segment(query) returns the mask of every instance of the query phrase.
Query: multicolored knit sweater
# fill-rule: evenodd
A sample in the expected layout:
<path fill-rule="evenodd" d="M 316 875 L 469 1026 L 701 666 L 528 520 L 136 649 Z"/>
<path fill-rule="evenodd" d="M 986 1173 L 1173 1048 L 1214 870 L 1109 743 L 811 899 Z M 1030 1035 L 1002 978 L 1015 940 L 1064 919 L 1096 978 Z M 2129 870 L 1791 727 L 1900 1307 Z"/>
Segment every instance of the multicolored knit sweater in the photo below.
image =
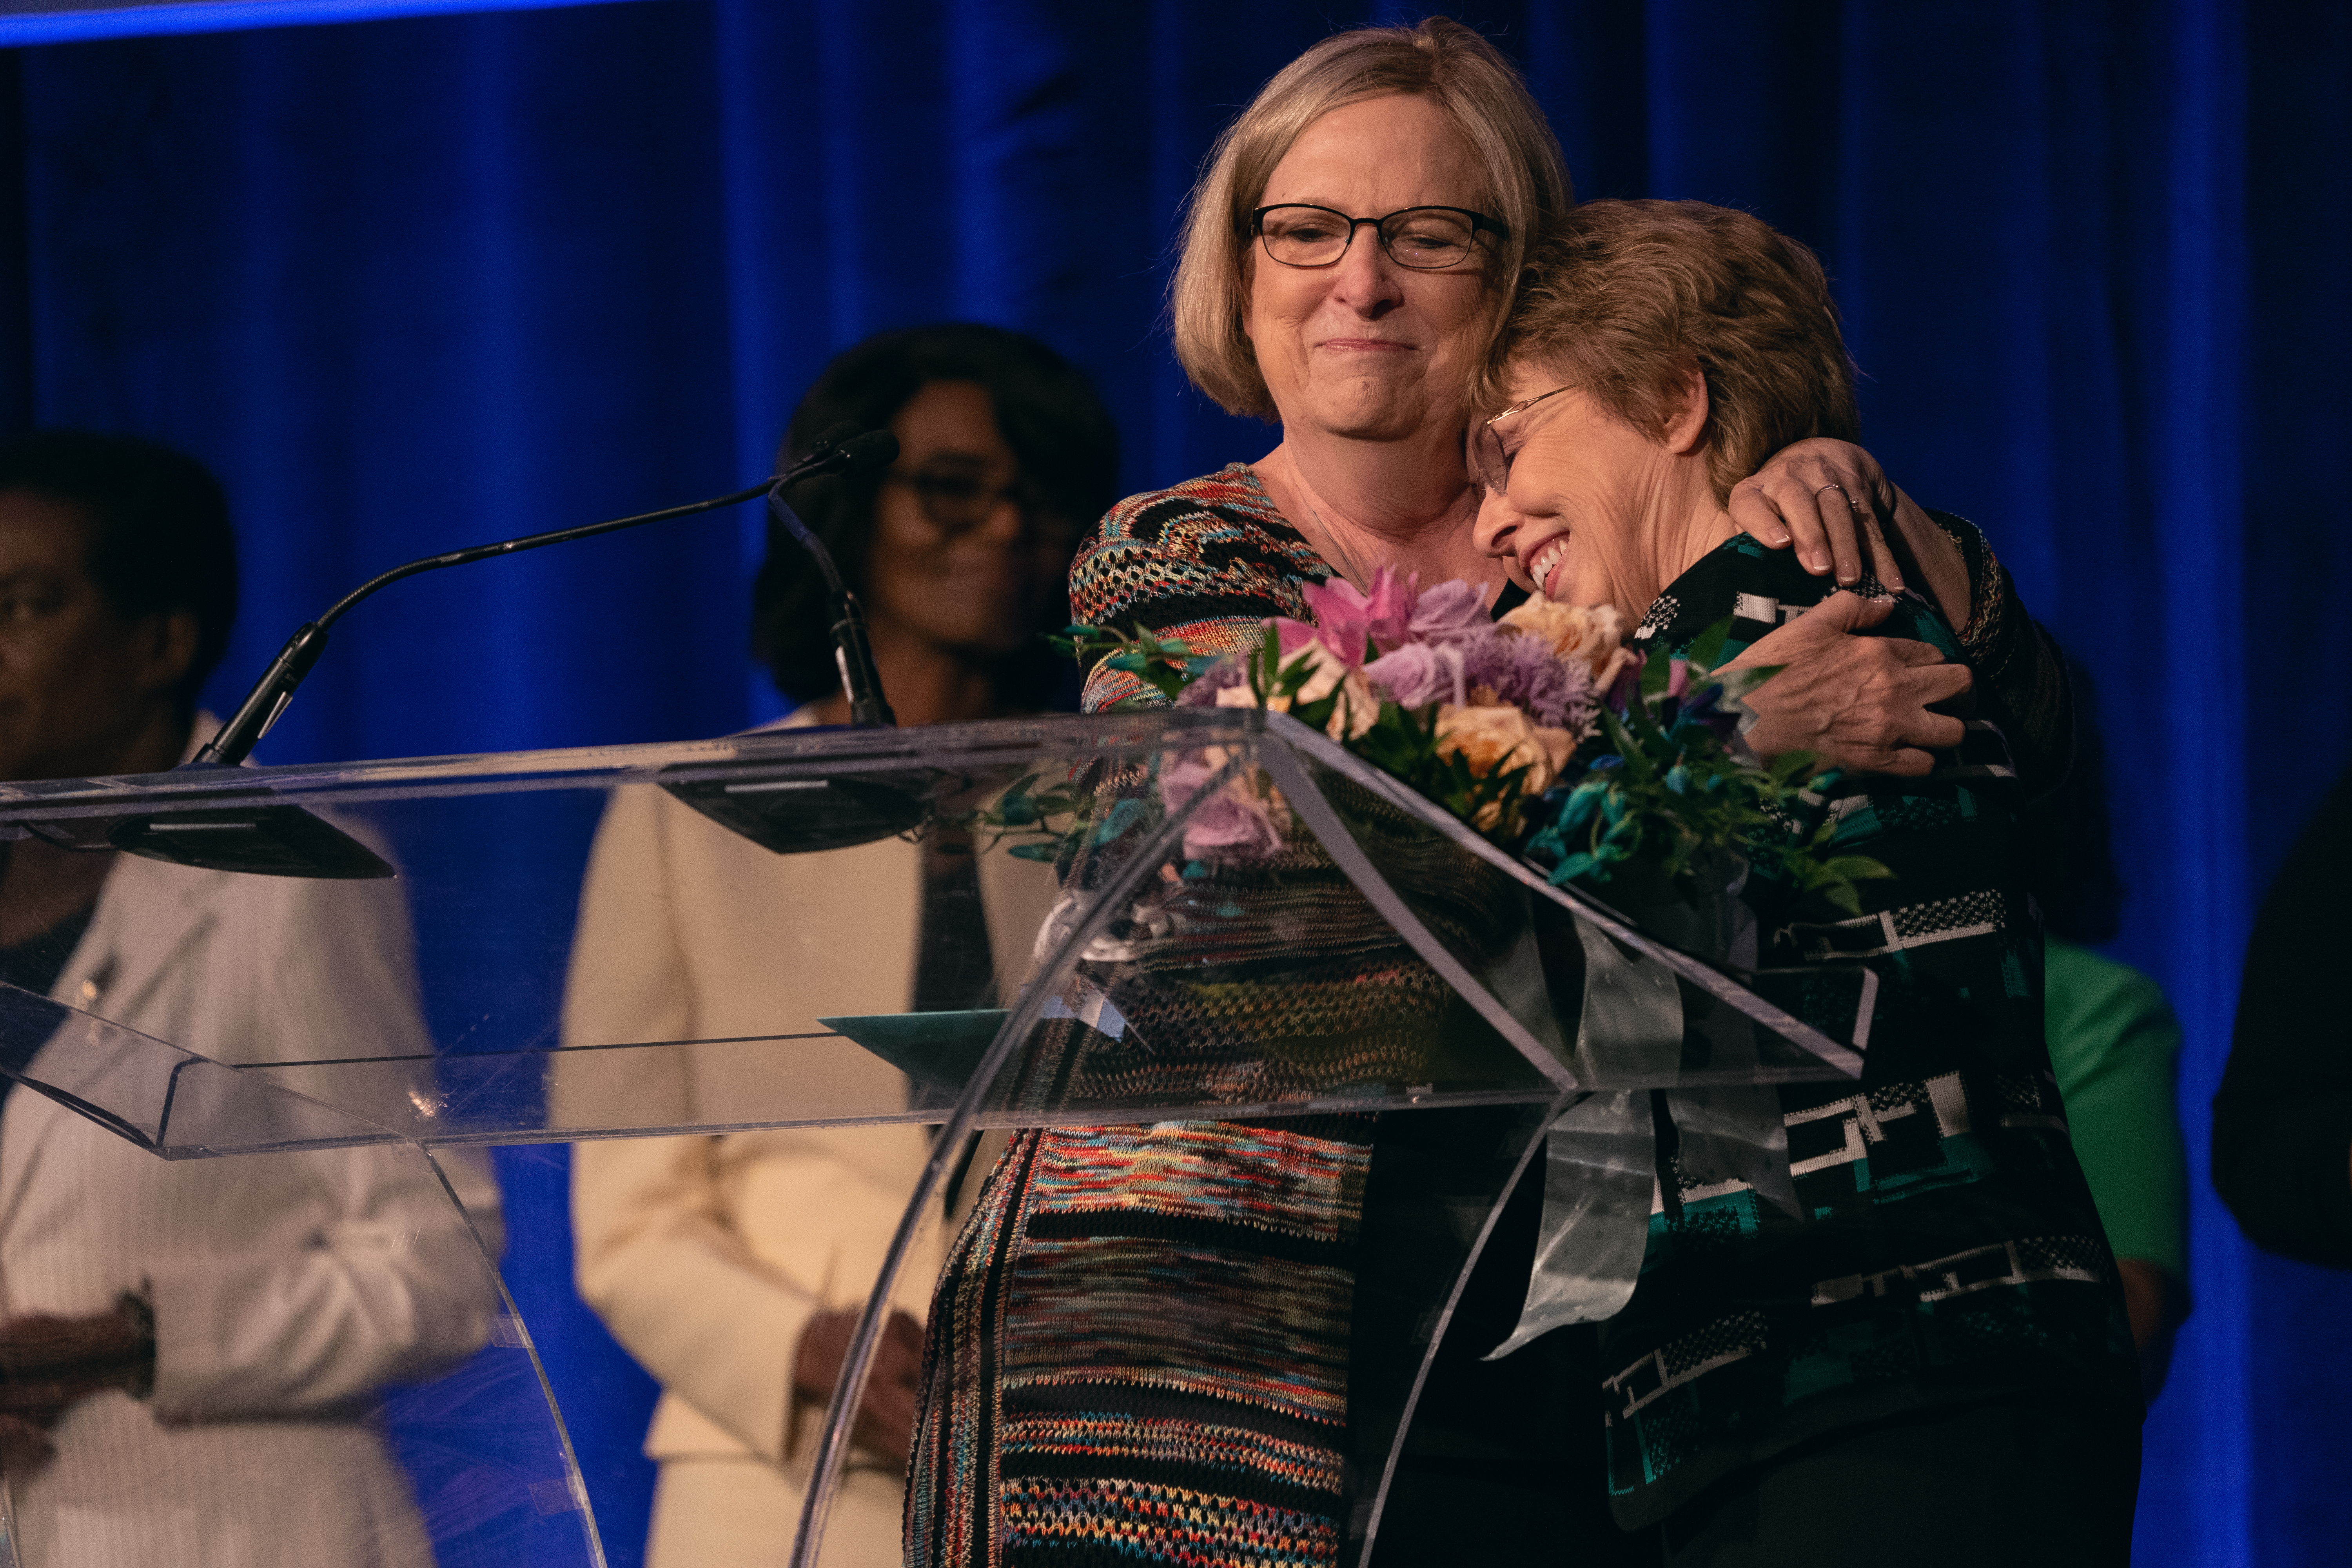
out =
<path fill-rule="evenodd" d="M 922 1408 L 908 1502 L 908 1562 L 941 1568 L 1183 1564 L 1190 1568 L 1317 1568 L 1339 1562 L 1345 1537 L 1348 1370 L 1356 1248 L 1375 1121 L 1360 1117 L 1035 1130 L 1014 1139 L 950 1252 L 929 1316 Z M 1121 502 L 1086 545 L 1071 583 L 1077 618 L 1183 634 L 1203 651 L 1234 646 L 1268 615 L 1307 616 L 1301 587 L 1330 574 L 1319 557 L 1285 523 L 1246 467 Z M 1413 984 L 1413 965 L 1357 954 L 1387 973 L 1380 994 L 1402 1013 L 1441 1012 L 1450 1000 L 1442 983 Z M 1086 707 L 1097 710 L 1137 694 L 1124 679 L 1099 669 L 1086 686 Z M 1289 1016 L 1267 1017 L 1262 1027 L 1311 1026 Z"/>
<path fill-rule="evenodd" d="M 1336 574 L 1311 545 L 1285 520 L 1250 467 L 1235 463 L 1212 475 L 1123 500 L 1108 514 L 1076 555 L 1069 582 L 1075 619 L 1131 631 L 1145 626 L 1163 637 L 1181 637 L 1202 654 L 1218 654 L 1245 647 L 1269 616 L 1312 619 L 1302 589 Z M 1089 712 L 1158 696 L 1139 679 L 1102 667 L 1089 674 L 1083 704 Z"/>
<path fill-rule="evenodd" d="M 1339 1562 L 1347 1537 L 1350 1317 L 1376 1120 L 1367 1117 L 1031 1131 L 1014 1139 L 954 1246 L 933 1302 L 908 1508 L 908 1562 L 931 1568 L 1087 1568 L 1179 1563 L 1190 1568 L 1303 1568 Z M 1070 580 L 1076 619 L 1184 637 L 1203 653 L 1243 647 L 1267 616 L 1308 617 L 1302 588 L 1335 574 L 1276 507 L 1249 468 L 1236 463 L 1213 475 L 1121 501 L 1083 546 Z M 2032 635 L 1990 553 L 1971 531 L 1979 623 L 1989 636 Z M 1376 994 L 1399 1014 L 1444 1006 L 1444 988 L 1412 984 L 1412 964 L 1389 965 Z M 1129 677 L 1097 668 L 1085 687 L 1090 711 L 1150 693 Z"/>

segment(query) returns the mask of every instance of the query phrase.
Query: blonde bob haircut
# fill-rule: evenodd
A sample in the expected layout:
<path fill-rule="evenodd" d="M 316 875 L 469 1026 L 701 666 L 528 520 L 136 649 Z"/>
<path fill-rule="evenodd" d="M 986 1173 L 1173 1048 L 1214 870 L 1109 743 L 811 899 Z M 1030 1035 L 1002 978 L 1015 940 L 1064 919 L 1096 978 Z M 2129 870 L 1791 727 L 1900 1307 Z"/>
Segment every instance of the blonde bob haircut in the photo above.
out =
<path fill-rule="evenodd" d="M 1709 475 L 1718 502 L 1777 451 L 1804 437 L 1860 438 L 1853 372 L 1822 265 L 1809 248 L 1748 213 L 1694 201 L 1601 200 L 1578 206 L 1534 247 L 1517 302 L 1477 397 L 1486 408 L 1501 406 L 1506 366 L 1538 368 L 1545 379 L 1581 390 L 1611 416 L 1655 441 L 1680 410 L 1691 370 L 1703 375 L 1710 405 L 1702 436 L 1709 449 Z"/>
<path fill-rule="evenodd" d="M 1450 18 L 1431 17 L 1417 26 L 1365 28 L 1335 35 L 1314 46 L 1269 80 L 1246 110 L 1222 133 L 1190 198 L 1169 302 L 1175 353 L 1194 384 L 1231 414 L 1278 418 L 1244 326 L 1255 253 L 1249 221 L 1275 169 L 1307 127 L 1328 112 L 1367 99 L 1399 93 L 1430 97 L 1466 139 L 1483 173 L 1484 188 L 1463 197 L 1503 222 L 1507 232 L 1485 260 L 1497 328 L 1508 312 L 1529 237 L 1568 209 L 1574 198 L 1560 146 L 1516 68 L 1479 33 Z"/>

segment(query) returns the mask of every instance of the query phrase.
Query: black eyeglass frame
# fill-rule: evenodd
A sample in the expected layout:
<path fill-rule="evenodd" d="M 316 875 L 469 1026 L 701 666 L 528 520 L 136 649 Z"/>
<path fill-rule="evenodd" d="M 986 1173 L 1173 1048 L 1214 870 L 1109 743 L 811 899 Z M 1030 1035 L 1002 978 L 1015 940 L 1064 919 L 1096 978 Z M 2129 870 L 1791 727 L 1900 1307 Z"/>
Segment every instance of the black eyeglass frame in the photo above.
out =
<path fill-rule="evenodd" d="M 1447 270 L 1459 266 L 1473 252 L 1478 233 L 1490 233 L 1507 240 L 1510 230 L 1505 222 L 1471 209 L 1435 204 L 1424 204 L 1401 209 L 1378 217 L 1357 217 L 1316 204 L 1283 203 L 1258 207 L 1250 214 L 1250 237 L 1256 238 L 1267 258 L 1280 265 L 1303 269 L 1318 269 L 1339 264 L 1351 247 L 1356 230 L 1362 226 L 1372 225 L 1382 251 L 1399 266 L 1416 271 Z M 1385 226 L 1394 219 L 1417 212 L 1436 211 L 1456 215 L 1470 220 L 1472 245 L 1465 247 L 1464 255 L 1437 267 L 1419 266 L 1396 255 Z M 1328 262 L 1316 263 L 1292 262 L 1273 254 L 1264 226 L 1267 213 L 1293 208 L 1326 213 L 1348 225 L 1348 234 L 1339 254 Z"/>
<path fill-rule="evenodd" d="M 891 468 L 882 471 L 881 481 L 912 489 L 926 521 L 952 536 L 983 524 L 997 506 L 1010 500 L 1033 524 L 1051 513 L 1041 489 L 1024 476 L 1009 485 L 992 486 L 977 479 L 966 479 L 957 475 Z M 953 505 L 947 499 L 951 489 L 968 483 L 971 487 L 970 499 L 981 501 L 979 509 L 969 520 L 943 517 L 940 511 Z"/>

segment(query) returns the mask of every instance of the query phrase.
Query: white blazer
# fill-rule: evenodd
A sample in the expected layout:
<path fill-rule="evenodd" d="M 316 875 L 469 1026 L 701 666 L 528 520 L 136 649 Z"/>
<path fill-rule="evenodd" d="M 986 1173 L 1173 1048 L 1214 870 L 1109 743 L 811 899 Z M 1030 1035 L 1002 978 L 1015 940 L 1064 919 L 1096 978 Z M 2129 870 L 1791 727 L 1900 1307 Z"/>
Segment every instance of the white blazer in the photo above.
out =
<path fill-rule="evenodd" d="M 105 1313 L 124 1292 L 144 1293 L 154 1311 L 158 1352 L 151 1397 L 109 1391 L 72 1406 L 52 1433 L 57 1457 L 33 1475 L 11 1477 L 21 1561 L 29 1568 L 314 1568 L 432 1563 L 411 1491 L 370 1415 L 381 1385 L 435 1376 L 484 1345 L 496 1308 L 495 1283 L 463 1220 L 414 1149 L 371 1148 L 165 1161 L 20 1085 L 0 1116 L 0 1315 Z M 406 910 L 396 883 L 322 881 L 199 871 L 125 856 L 110 869 L 89 926 L 51 993 L 56 1000 L 218 1060 L 246 1062 L 425 1051 Z M 478 1156 L 445 1151 L 445 1168 L 493 1251 L 499 1244 L 496 1188 Z M 35 1075 L 86 1039 L 69 1024 L 33 1062 Z"/>
<path fill-rule="evenodd" d="M 819 1411 L 794 1407 L 791 1364 L 802 1331 L 817 1311 L 863 1304 L 929 1149 L 929 1130 L 904 1123 L 580 1142 L 572 1156 L 578 1289 L 623 1344 L 665 1385 L 645 1450 L 667 1467 L 701 1460 L 734 1462 L 738 1481 L 704 1479 L 695 1506 L 789 1521 L 798 1513 Z M 654 788 L 616 791 L 597 834 L 573 946 L 563 1021 L 566 1046 L 772 1035 L 816 1028 L 819 1016 L 905 1012 L 915 977 L 921 872 L 918 848 L 893 839 L 828 853 L 778 856 L 741 839 Z M 977 864 L 1000 997 L 1014 994 L 1057 889 L 1048 866 L 993 853 Z M 903 1477 L 855 1452 L 827 1531 L 826 1564 L 898 1563 Z M 699 1102 L 690 1048 L 642 1063 L 637 1102 L 707 1121 L 724 1121 L 727 1107 Z M 732 1560 L 718 1539 L 742 1521 L 664 1519 L 657 1493 L 653 1568 L 695 1568 Z M 919 1320 L 925 1316 L 946 1243 L 936 1221 L 901 1277 L 895 1301 Z M 905 1079 L 877 1058 L 866 1104 L 902 1105 Z M 963 1183 L 966 1202 L 986 1176 L 987 1142 Z"/>

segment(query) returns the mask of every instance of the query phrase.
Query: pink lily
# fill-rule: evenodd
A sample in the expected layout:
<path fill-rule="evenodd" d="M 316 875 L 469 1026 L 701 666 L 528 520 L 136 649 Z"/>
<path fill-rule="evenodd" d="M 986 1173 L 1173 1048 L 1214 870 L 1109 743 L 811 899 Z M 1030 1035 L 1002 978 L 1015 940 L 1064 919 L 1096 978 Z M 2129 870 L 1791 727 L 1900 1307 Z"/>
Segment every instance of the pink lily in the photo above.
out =
<path fill-rule="evenodd" d="M 1311 643 L 1320 640 L 1332 647 L 1335 652 L 1339 652 L 1338 645 L 1330 643 L 1324 629 L 1314 624 L 1286 617 L 1275 617 L 1268 622 L 1277 633 L 1277 649 L 1280 661 L 1286 664 Z"/>
<path fill-rule="evenodd" d="M 1417 597 L 1417 574 L 1400 580 L 1392 570 L 1384 566 L 1376 572 L 1369 595 L 1339 577 L 1307 585 L 1301 591 L 1317 620 L 1323 639 L 1351 670 L 1363 665 L 1369 644 L 1382 654 L 1412 640 L 1412 620 Z"/>

